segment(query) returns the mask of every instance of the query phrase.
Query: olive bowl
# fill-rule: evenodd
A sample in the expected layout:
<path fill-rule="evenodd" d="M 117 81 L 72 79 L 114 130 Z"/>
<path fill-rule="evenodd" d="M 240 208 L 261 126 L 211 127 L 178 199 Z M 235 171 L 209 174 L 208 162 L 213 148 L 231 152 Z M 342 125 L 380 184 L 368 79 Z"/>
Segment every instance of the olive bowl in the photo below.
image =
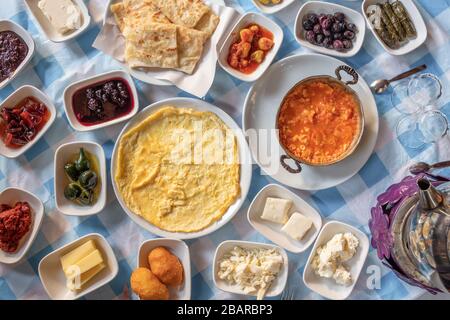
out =
<path fill-rule="evenodd" d="M 362 103 L 357 94 L 350 86 L 358 83 L 359 77 L 358 73 L 352 68 L 346 65 L 340 65 L 335 70 L 336 78 L 328 75 L 318 75 L 305 78 L 296 83 L 284 96 L 279 106 L 275 120 L 275 127 L 278 133 L 277 137 L 279 143 L 285 154 L 280 156 L 280 163 L 284 169 L 293 174 L 300 173 L 302 170 L 302 164 L 310 166 L 328 166 L 339 162 L 350 156 L 356 149 L 363 135 L 365 121 L 364 118 Z M 358 105 L 357 111 L 359 114 L 359 129 L 348 149 L 338 157 L 329 162 L 315 163 L 300 158 L 291 153 L 288 149 L 282 142 L 280 137 L 280 133 L 278 125 L 281 109 L 288 96 L 299 86 L 313 79 L 319 79 L 328 82 L 337 84 L 354 97 Z M 343 80 L 341 75 L 341 71 L 344 71 L 353 78 L 347 81 Z M 290 159 L 293 160 L 297 168 L 293 168 L 285 161 Z"/>
<path fill-rule="evenodd" d="M 79 216 L 86 216 L 96 214 L 103 210 L 106 204 L 107 194 L 107 187 L 106 164 L 105 154 L 102 147 L 98 143 L 86 141 L 77 141 L 63 144 L 64 145 L 59 146 L 55 153 L 54 164 L 54 187 L 56 207 L 58 211 L 66 215 Z M 98 172 L 96 172 L 98 177 L 98 183 L 100 183 L 100 189 L 96 201 L 91 205 L 83 205 L 65 198 L 64 192 L 65 188 L 71 181 L 65 171 L 65 165 L 73 160 L 80 152 L 80 147 L 87 151 L 98 160 Z"/>

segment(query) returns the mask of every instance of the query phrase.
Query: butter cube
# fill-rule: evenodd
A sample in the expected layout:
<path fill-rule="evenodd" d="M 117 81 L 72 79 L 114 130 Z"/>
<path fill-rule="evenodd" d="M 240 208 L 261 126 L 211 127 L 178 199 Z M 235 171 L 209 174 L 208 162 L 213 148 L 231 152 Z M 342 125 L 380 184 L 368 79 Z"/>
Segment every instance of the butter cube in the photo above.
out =
<path fill-rule="evenodd" d="M 67 287 L 71 290 L 73 291 L 80 290 L 85 284 L 102 270 L 106 267 L 105 263 L 101 263 L 99 264 L 93 268 L 85 272 L 80 276 L 79 281 L 76 280 L 76 278 L 69 278 Z"/>
<path fill-rule="evenodd" d="M 263 212 L 261 216 L 262 219 L 270 221 L 281 224 L 285 224 L 288 219 L 288 212 L 292 205 L 292 201 L 284 199 L 267 197 L 265 205 Z"/>
<path fill-rule="evenodd" d="M 64 271 L 70 266 L 75 264 L 80 260 L 88 255 L 97 249 L 93 240 L 89 240 L 82 245 L 78 247 L 61 257 L 61 261 L 62 267 Z"/>
<path fill-rule="evenodd" d="M 103 259 L 101 254 L 99 250 L 94 250 L 94 251 L 90 253 L 90 254 L 78 261 L 67 269 L 65 270 L 66 276 L 66 277 L 70 279 L 82 274 L 87 271 L 102 263 Z"/>
<path fill-rule="evenodd" d="M 286 224 L 282 227 L 282 231 L 284 232 L 294 239 L 299 240 L 301 240 L 312 226 L 312 220 L 309 218 L 297 212 L 294 212 L 291 216 Z"/>

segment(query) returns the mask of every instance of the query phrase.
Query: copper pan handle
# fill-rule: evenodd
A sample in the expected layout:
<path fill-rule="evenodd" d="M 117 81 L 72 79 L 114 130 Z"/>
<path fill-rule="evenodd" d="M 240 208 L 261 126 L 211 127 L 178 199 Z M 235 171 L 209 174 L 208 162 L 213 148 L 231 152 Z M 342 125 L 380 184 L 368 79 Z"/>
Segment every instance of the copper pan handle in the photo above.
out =
<path fill-rule="evenodd" d="M 358 73 L 352 68 L 346 65 L 340 65 L 342 66 L 338 66 L 335 71 L 336 76 L 339 81 L 342 81 L 342 77 L 340 73 L 341 71 L 345 71 L 347 73 L 352 76 L 353 79 L 345 82 L 343 82 L 347 85 L 352 85 L 357 83 L 359 78 Z"/>
<path fill-rule="evenodd" d="M 284 169 L 293 174 L 300 173 L 302 170 L 301 163 L 293 159 L 286 155 L 281 155 L 280 158 L 280 162 Z M 286 163 L 285 161 L 289 159 L 292 159 L 295 163 L 297 167 L 298 168 L 293 168 Z"/>

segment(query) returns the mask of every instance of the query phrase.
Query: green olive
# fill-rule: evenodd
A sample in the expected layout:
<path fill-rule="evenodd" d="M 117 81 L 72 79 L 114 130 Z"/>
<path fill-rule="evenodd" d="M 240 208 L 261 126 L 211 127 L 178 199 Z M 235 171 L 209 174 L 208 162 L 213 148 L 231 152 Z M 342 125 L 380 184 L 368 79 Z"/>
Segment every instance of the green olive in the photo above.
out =
<path fill-rule="evenodd" d="M 87 189 L 90 190 L 95 188 L 98 180 L 97 175 L 94 171 L 90 170 L 89 170 L 82 172 L 78 179 L 79 182 L 82 187 Z"/>
<path fill-rule="evenodd" d="M 71 183 L 67 185 L 64 190 L 64 195 L 67 199 L 72 201 L 77 199 L 82 193 L 82 189 L 78 184 L 74 183 Z"/>
<path fill-rule="evenodd" d="M 78 159 L 75 162 L 76 170 L 77 168 L 78 172 L 82 172 L 86 171 L 90 169 L 90 163 L 88 158 L 87 157 L 83 148 L 80 148 L 80 151 Z"/>
<path fill-rule="evenodd" d="M 91 205 L 93 201 L 93 192 L 90 190 L 83 189 L 79 197 L 78 196 L 78 200 L 81 204 L 86 205 Z"/>
<path fill-rule="evenodd" d="M 79 171 L 76 168 L 76 167 L 74 163 L 67 163 L 64 167 L 64 169 L 68 177 L 73 181 L 77 181 L 80 175 Z"/>

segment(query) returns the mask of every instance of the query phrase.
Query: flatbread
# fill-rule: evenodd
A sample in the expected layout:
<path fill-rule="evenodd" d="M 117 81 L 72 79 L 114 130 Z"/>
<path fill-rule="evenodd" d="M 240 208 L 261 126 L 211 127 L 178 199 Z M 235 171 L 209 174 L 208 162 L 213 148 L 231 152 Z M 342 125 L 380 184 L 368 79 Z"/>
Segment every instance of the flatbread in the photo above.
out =
<path fill-rule="evenodd" d="M 178 56 L 179 66 L 177 70 L 184 72 L 188 74 L 192 74 L 196 66 L 202 55 L 203 51 L 204 43 L 208 38 L 208 34 L 204 32 L 180 26 L 177 26 L 177 37 Z"/>
<path fill-rule="evenodd" d="M 140 25 L 148 21 L 161 23 L 165 23 L 170 24 L 170 20 L 164 16 L 160 10 L 149 3 L 147 3 L 142 0 L 124 0 L 126 1 L 114 4 L 110 7 L 119 28 L 122 34 L 126 24 L 133 27 Z"/>
<path fill-rule="evenodd" d="M 145 0 L 150 4 L 158 8 L 172 23 L 183 26 L 189 28 L 194 28 L 198 23 L 203 16 L 209 12 L 210 12 L 210 8 L 204 4 L 202 0 L 170 0 L 172 1 L 164 0 Z"/>
<path fill-rule="evenodd" d="M 178 61 L 177 40 L 177 26 L 172 24 L 167 24 L 149 22 L 133 27 L 126 26 L 123 33 L 126 39 L 125 55 L 125 59 L 130 67 L 148 67 L 177 68 L 179 65 Z"/>
<path fill-rule="evenodd" d="M 114 16 L 118 26 L 121 32 L 123 32 L 124 26 L 124 19 L 126 16 L 126 12 L 125 7 L 123 2 L 119 2 L 110 6 L 110 8 Z"/>
<path fill-rule="evenodd" d="M 205 32 L 210 36 L 213 34 L 217 27 L 221 19 L 210 10 L 209 11 L 209 12 L 204 15 L 203 16 L 196 25 L 194 29 Z"/>

